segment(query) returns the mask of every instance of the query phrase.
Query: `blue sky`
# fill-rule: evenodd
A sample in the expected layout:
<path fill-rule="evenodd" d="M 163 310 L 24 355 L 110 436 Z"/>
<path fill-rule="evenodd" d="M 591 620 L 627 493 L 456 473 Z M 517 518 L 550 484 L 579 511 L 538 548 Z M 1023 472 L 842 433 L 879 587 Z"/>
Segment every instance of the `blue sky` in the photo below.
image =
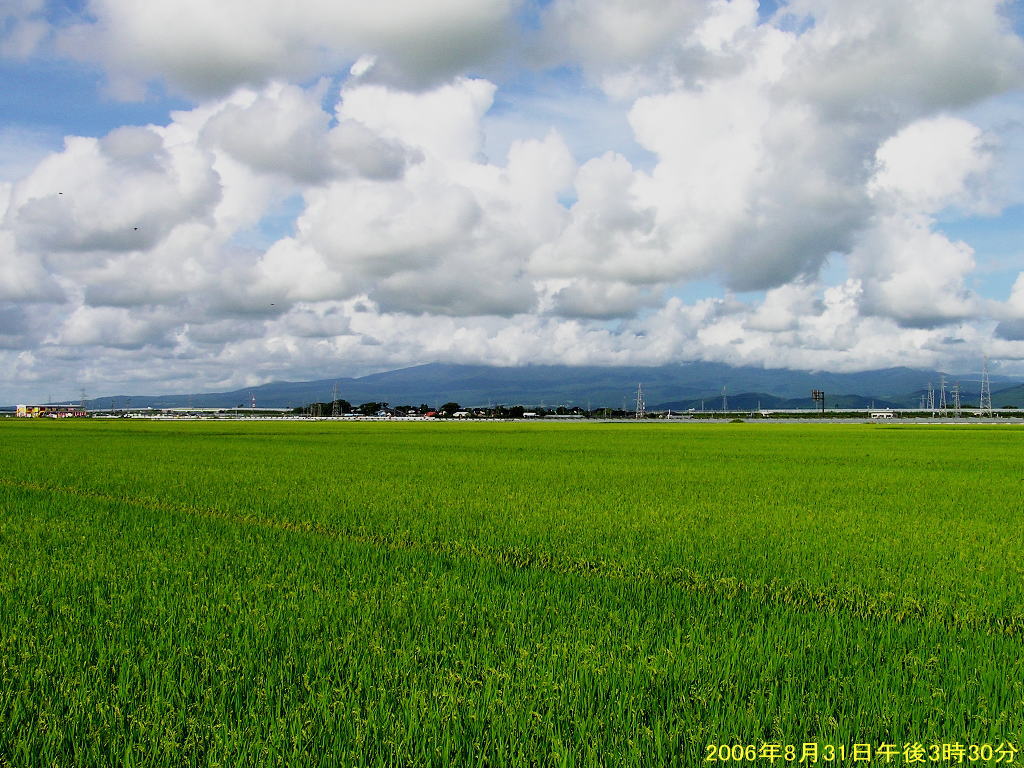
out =
<path fill-rule="evenodd" d="M 126 0 L 14 1 L 0 13 L 0 268 L 0 400 L 27 398 L 39 391 L 177 391 L 253 384 L 272 379 L 351 375 L 424 362 L 655 364 L 688 358 L 777 367 L 856 370 L 895 364 L 970 371 L 986 353 L 1002 371 L 1024 373 L 1024 342 L 1007 330 L 1024 326 L 1024 46 L 1021 2 L 793 0 L 789 3 L 746 0 L 445 0 L 429 7 L 402 0 L 374 4 L 301 0 L 288 9 L 177 0 L 143 10 Z"/>
<path fill-rule="evenodd" d="M 103 95 L 105 79 L 103 72 L 97 68 L 60 60 L 7 60 L 0 62 L 0 77 L 6 86 L 0 92 L 0 109 L 7 117 L 5 125 L 46 136 L 58 136 L 62 139 L 64 135 L 101 136 L 118 127 L 125 125 L 162 124 L 168 122 L 170 110 L 188 108 L 189 100 L 170 98 L 160 90 L 141 101 L 120 101 Z M 53 149 L 59 149 L 61 143 L 55 143 Z"/>

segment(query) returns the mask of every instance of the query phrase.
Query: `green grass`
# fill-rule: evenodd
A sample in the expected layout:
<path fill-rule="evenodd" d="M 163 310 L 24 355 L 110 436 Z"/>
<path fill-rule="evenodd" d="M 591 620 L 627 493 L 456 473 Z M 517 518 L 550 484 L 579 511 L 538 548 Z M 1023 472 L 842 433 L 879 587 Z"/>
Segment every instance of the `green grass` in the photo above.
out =
<path fill-rule="evenodd" d="M 371 765 L 698 765 L 709 743 L 1024 743 L 1024 530 L 1021 524 L 1024 431 L 1016 428 L 696 424 L 599 425 L 64 422 L 6 421 L 0 432 L 0 766 Z"/>

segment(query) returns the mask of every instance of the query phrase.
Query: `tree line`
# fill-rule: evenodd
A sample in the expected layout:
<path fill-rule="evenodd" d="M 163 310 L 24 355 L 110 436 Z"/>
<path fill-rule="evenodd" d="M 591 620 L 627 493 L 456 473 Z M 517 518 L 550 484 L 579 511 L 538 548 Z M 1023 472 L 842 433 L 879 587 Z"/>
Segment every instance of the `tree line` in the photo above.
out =
<path fill-rule="evenodd" d="M 448 419 L 459 413 L 465 413 L 468 418 L 522 418 L 528 413 L 541 417 L 555 415 L 560 416 L 595 417 L 602 418 L 627 416 L 632 412 L 605 408 L 589 411 L 580 407 L 559 406 L 555 407 L 539 407 L 519 405 L 508 406 L 502 405 L 483 407 L 465 407 L 454 401 L 450 401 L 438 406 L 422 403 L 418 405 L 393 405 L 383 401 L 372 401 L 356 405 L 344 399 L 334 401 L 314 402 L 293 409 L 293 414 L 320 417 L 329 417 L 335 414 L 369 416 L 387 415 L 398 416 L 424 416 L 429 415 Z"/>

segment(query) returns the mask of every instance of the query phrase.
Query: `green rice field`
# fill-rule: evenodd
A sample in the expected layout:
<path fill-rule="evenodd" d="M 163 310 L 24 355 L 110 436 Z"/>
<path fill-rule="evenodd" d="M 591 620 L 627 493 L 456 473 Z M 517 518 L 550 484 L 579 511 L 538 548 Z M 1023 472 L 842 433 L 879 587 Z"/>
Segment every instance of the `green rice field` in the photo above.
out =
<path fill-rule="evenodd" d="M 597 766 L 798 765 L 802 744 L 873 746 L 872 760 L 826 764 L 909 765 L 904 745 L 983 745 L 1024 748 L 1024 428 L 1002 426 L 731 424 L 615 424 L 46 421 L 0 421 L 0 766 Z M 768 757 L 764 744 L 797 745 L 794 759 Z M 883 743 L 899 745 L 899 756 L 875 759 Z"/>

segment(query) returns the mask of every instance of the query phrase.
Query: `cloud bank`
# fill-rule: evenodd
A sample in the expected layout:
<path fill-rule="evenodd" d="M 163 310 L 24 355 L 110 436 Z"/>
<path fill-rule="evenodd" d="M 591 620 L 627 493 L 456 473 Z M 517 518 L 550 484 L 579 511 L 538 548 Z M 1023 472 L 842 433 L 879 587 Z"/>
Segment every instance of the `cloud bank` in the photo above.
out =
<path fill-rule="evenodd" d="M 14 397 L 41 390 L 186 389 L 364 372 L 433 360 L 497 363 L 652 364 L 687 359 L 845 371 L 893 365 L 972 367 L 984 353 L 1024 372 L 1024 262 L 1019 251 L 1001 266 L 1005 290 L 979 290 L 989 257 L 947 231 L 949 221 L 1002 220 L 1021 200 L 1024 46 L 1001 2 L 791 0 L 768 15 L 752 0 L 679 1 L 556 0 L 542 7 L 509 0 L 357 3 L 304 0 L 296 4 L 173 1 L 156 9 L 121 0 L 91 0 L 80 18 L 54 20 L 39 3 L 21 0 L 4 12 L 0 53 L 22 59 L 62 57 L 104 71 L 109 95 L 138 99 L 156 84 L 190 101 L 160 124 L 119 127 L 101 136 L 67 135 L 63 147 L 0 181 L 0 387 Z M 576 126 L 599 104 L 585 144 L 530 91 L 540 88 L 580 107 Z M 600 134 L 608 113 L 619 113 L 630 135 Z M 499 157 L 488 137 L 504 137 Z"/>

